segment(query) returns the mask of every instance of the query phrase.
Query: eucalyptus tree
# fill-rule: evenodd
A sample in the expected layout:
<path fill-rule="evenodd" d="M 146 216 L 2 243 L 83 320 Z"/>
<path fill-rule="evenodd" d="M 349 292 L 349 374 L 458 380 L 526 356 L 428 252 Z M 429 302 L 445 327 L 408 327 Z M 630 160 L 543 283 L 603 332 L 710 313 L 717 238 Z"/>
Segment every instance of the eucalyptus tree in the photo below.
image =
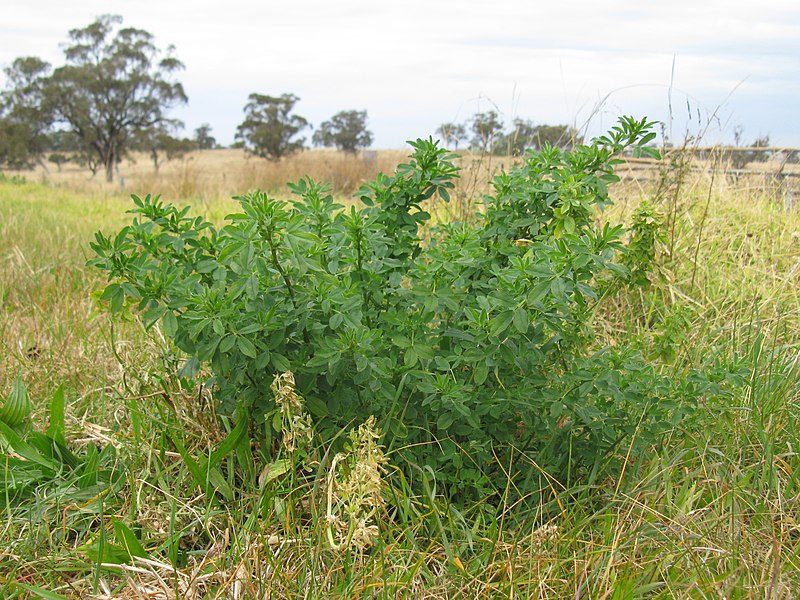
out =
<path fill-rule="evenodd" d="M 188 101 L 181 83 L 174 80 L 175 73 L 183 68 L 183 64 L 173 55 L 174 49 L 171 45 L 164 53 L 155 45 L 153 35 L 145 30 L 122 26 L 122 17 L 104 14 L 89 25 L 69 32 L 69 42 L 64 49 L 66 64 L 56 69 L 47 82 L 46 93 L 53 107 L 55 119 L 67 125 L 80 142 L 82 154 L 90 161 L 103 167 L 108 181 L 113 181 L 114 169 L 135 141 L 144 134 L 170 126 L 177 126 L 179 122 L 166 116 L 169 110 Z"/>
<path fill-rule="evenodd" d="M 367 111 L 345 110 L 337 113 L 329 120 L 322 123 L 314 134 L 312 139 L 315 146 L 334 147 L 340 150 L 354 155 L 359 149 L 369 147 L 373 141 L 373 134 L 367 128 Z"/>
<path fill-rule="evenodd" d="M 448 122 L 440 125 L 437 129 L 435 133 L 447 147 L 453 147 L 453 149 L 458 150 L 459 143 L 467 139 L 467 134 L 465 125 Z"/>
<path fill-rule="evenodd" d="M 496 140 L 502 136 L 503 126 L 503 121 L 499 114 L 494 111 L 476 113 L 471 120 L 471 129 L 473 133 L 473 137 L 471 141 L 473 147 L 478 150 L 484 152 L 488 152 L 492 151 Z"/>
<path fill-rule="evenodd" d="M 254 93 L 249 96 L 245 111 L 245 119 L 237 128 L 236 138 L 250 154 L 275 161 L 302 150 L 305 146 L 305 138 L 297 137 L 301 131 L 310 126 L 306 118 L 293 114 L 294 106 L 301 99 L 293 94 L 285 94 L 276 97 Z"/>
<path fill-rule="evenodd" d="M 50 71 L 50 65 L 37 57 L 19 57 L 3 71 L 7 79 L 6 90 L 0 94 L 0 163 L 15 168 L 25 167 L 37 162 L 43 165 L 42 157 L 48 146 L 48 134 L 52 121 L 52 111 L 45 93 L 46 81 Z"/>

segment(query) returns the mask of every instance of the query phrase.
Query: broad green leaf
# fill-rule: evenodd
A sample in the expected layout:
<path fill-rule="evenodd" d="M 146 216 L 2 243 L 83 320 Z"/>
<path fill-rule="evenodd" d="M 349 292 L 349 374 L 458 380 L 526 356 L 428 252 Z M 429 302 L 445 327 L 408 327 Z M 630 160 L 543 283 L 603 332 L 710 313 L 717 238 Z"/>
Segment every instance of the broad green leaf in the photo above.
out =
<path fill-rule="evenodd" d="M 244 418 L 239 418 L 233 430 L 229 433 L 212 453 L 209 459 L 212 467 L 218 466 L 222 460 L 241 444 L 248 442 L 247 434 L 248 430 L 249 419 L 245 416 Z"/>
<path fill-rule="evenodd" d="M 445 412 L 440 414 L 437 420 L 437 427 L 441 430 L 445 431 L 450 428 L 454 421 L 452 416 L 449 412 Z"/>
<path fill-rule="evenodd" d="M 514 310 L 513 319 L 513 324 L 515 328 L 518 332 L 523 334 L 527 332 L 529 324 L 529 318 L 527 310 L 521 307 L 519 307 Z"/>
<path fill-rule="evenodd" d="M 0 410 L 0 422 L 4 423 L 10 427 L 16 427 L 23 423 L 29 417 L 32 410 L 32 405 L 28 393 L 27 388 L 21 376 L 18 375 L 13 381 L 11 391 Z"/>
<path fill-rule="evenodd" d="M 50 406 L 50 423 L 47 432 L 47 436 L 56 442 L 62 445 L 66 445 L 65 436 L 65 398 L 62 384 L 58 388 L 54 394 Z"/>
<path fill-rule="evenodd" d="M 268 464 L 262 471 L 259 477 L 259 485 L 262 487 L 291 470 L 292 464 L 291 459 L 281 459 Z"/>
<path fill-rule="evenodd" d="M 246 356 L 252 358 L 257 358 L 258 352 L 254 344 L 248 338 L 244 337 L 239 337 L 237 340 L 237 344 L 240 351 Z"/>
<path fill-rule="evenodd" d="M 329 412 L 327 404 L 322 400 L 315 396 L 309 396 L 305 399 L 307 408 L 312 415 L 319 418 L 324 418 L 329 416 Z"/>
<path fill-rule="evenodd" d="M 271 352 L 271 361 L 273 365 L 278 372 L 286 372 L 291 370 L 291 365 L 289 361 L 285 356 L 281 354 L 276 352 Z"/>
<path fill-rule="evenodd" d="M 139 541 L 133 531 L 120 521 L 112 518 L 112 525 L 114 529 L 117 540 L 126 551 L 131 559 L 134 557 L 149 558 L 148 554 L 144 549 Z"/>
<path fill-rule="evenodd" d="M 486 380 L 488 376 L 488 367 L 485 362 L 480 362 L 476 364 L 473 370 L 473 378 L 476 385 L 482 385 Z"/>

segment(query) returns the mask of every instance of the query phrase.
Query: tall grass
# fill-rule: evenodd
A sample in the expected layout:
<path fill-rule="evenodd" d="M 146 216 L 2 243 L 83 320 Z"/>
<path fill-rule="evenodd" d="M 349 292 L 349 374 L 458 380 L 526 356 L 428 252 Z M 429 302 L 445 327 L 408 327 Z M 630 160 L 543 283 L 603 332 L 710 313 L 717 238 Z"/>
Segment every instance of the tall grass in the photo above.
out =
<path fill-rule="evenodd" d="M 122 477 L 115 489 L 82 488 L 66 476 L 40 489 L 23 503 L 0 502 L 0 597 L 137 598 L 675 598 L 793 598 L 800 595 L 800 421 L 800 212 L 789 212 L 767 195 L 736 189 L 719 172 L 669 173 L 684 180 L 656 199 L 672 230 L 659 258 L 660 274 L 649 293 L 621 298 L 598 315 L 606 344 L 635 335 L 668 372 L 682 373 L 689 365 L 718 363 L 731 392 L 724 401 L 698 398 L 699 411 L 676 427 L 665 447 L 642 456 L 626 456 L 624 474 L 591 488 L 561 488 L 543 476 L 538 510 L 523 513 L 518 505 L 449 506 L 437 491 L 435 472 L 421 473 L 427 493 L 415 496 L 388 459 L 374 547 L 329 544 L 328 489 L 334 490 L 337 468 L 331 451 L 315 439 L 305 451 L 285 452 L 276 463 L 261 464 L 257 447 L 220 452 L 232 433 L 232 424 L 217 416 L 207 390 L 178 374 L 184 360 L 154 328 L 146 332 L 136 320 L 110 320 L 91 297 L 100 280 L 83 266 L 92 231 L 117 229 L 126 222 L 127 202 L 109 190 L 76 184 L 0 183 L 0 397 L 21 373 L 36 404 L 31 427 L 46 430 L 50 396 L 63 382 L 67 400 L 66 439 L 76 455 L 111 446 L 106 463 Z M 244 189 L 307 175 L 310 165 L 298 164 L 296 172 L 238 160 L 237 167 L 203 163 L 199 158 L 149 181 L 126 175 L 126 186 L 151 186 L 173 200 L 203 200 L 202 212 L 218 220 L 233 206 L 219 199 Z M 623 182 L 615 192 L 620 202 L 610 210 L 630 213 L 642 195 L 656 196 L 657 185 Z M 232 490 L 228 498 L 198 481 L 212 473 Z M 14 451 L 3 446 L 0 463 Z"/>

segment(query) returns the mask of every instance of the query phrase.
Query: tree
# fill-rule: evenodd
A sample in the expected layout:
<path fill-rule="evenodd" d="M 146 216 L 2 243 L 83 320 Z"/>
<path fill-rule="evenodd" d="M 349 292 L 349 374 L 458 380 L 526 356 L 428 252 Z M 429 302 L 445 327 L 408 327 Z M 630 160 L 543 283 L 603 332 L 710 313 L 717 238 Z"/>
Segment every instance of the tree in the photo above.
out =
<path fill-rule="evenodd" d="M 583 139 L 575 128 L 567 125 L 540 125 L 534 128 L 531 148 L 542 149 L 546 144 L 563 150 L 572 149 L 574 146 L 582 143 Z"/>
<path fill-rule="evenodd" d="M 471 128 L 473 133 L 472 144 L 473 147 L 483 152 L 489 152 L 493 147 L 496 139 L 502 135 L 503 123 L 496 111 L 488 111 L 490 112 L 477 113 L 472 117 L 471 124 Z"/>
<path fill-rule="evenodd" d="M 505 135 L 499 136 L 495 146 L 495 153 L 513 156 L 521 156 L 529 148 L 533 147 L 536 132 L 536 128 L 531 121 L 517 118 L 513 122 L 513 127 L 512 131 Z"/>
<path fill-rule="evenodd" d="M 137 136 L 178 122 L 165 117 L 168 110 L 187 101 L 182 85 L 172 80 L 173 74 L 184 66 L 172 54 L 174 49 L 170 46 L 164 54 L 154 44 L 152 35 L 146 31 L 134 28 L 120 28 L 114 33 L 114 28 L 122 23 L 122 17 L 105 15 L 86 27 L 69 31 L 70 44 L 64 49 L 66 64 L 55 71 L 49 81 L 47 93 L 52 102 L 57 120 L 67 124 L 79 139 L 86 162 L 104 167 L 108 181 L 112 181 L 114 170 Z"/>
<path fill-rule="evenodd" d="M 574 145 L 582 143 L 582 138 L 578 133 L 576 129 L 567 125 L 534 125 L 532 121 L 517 118 L 513 122 L 513 129 L 507 134 L 498 136 L 494 148 L 496 153 L 514 156 L 521 156 L 528 149 L 540 150 L 548 145 L 566 150 L 574 147 Z"/>
<path fill-rule="evenodd" d="M 333 147 L 348 153 L 354 154 L 361 148 L 365 148 L 371 145 L 373 141 L 373 134 L 366 129 L 367 111 L 350 110 L 337 113 L 328 121 L 323 122 L 313 136 L 312 140 L 316 146 Z"/>
<path fill-rule="evenodd" d="M 768 148 L 770 145 L 770 135 L 759 135 L 752 144 L 751 147 L 756 148 Z"/>
<path fill-rule="evenodd" d="M 452 146 L 457 151 L 460 142 L 465 141 L 467 138 L 466 128 L 464 124 L 446 123 L 442 123 L 435 133 L 441 139 L 445 146 Z"/>
<path fill-rule="evenodd" d="M 138 134 L 132 146 L 135 149 L 148 153 L 153 163 L 157 175 L 164 162 L 183 157 L 187 153 L 192 151 L 196 146 L 195 142 L 191 140 L 178 138 L 171 135 L 168 127 L 164 127 L 157 129 L 151 129 Z"/>
<path fill-rule="evenodd" d="M 45 93 L 46 79 L 50 69 L 49 64 L 35 57 L 23 57 L 17 59 L 4 71 L 8 81 L 6 90 L 0 96 L 0 162 L 14 168 L 23 168 L 37 161 L 44 166 L 42 156 L 47 148 L 47 133 L 52 121 L 52 112 Z"/>
<path fill-rule="evenodd" d="M 275 161 L 299 151 L 305 147 L 305 138 L 294 138 L 310 124 L 304 117 L 291 114 L 294 106 L 300 99 L 292 94 L 286 94 L 276 97 L 252 93 L 244 110 L 246 119 L 237 127 L 236 139 L 242 142 L 246 150 L 253 155 Z"/>
<path fill-rule="evenodd" d="M 60 172 L 62 168 L 62 165 L 67 163 L 70 159 L 66 155 L 59 153 L 53 153 L 48 156 L 48 161 L 52 163 L 57 165 L 58 172 Z"/>
<path fill-rule="evenodd" d="M 211 134 L 211 129 L 210 124 L 204 123 L 194 130 L 194 141 L 198 150 L 214 149 L 217 145 L 216 139 Z"/>

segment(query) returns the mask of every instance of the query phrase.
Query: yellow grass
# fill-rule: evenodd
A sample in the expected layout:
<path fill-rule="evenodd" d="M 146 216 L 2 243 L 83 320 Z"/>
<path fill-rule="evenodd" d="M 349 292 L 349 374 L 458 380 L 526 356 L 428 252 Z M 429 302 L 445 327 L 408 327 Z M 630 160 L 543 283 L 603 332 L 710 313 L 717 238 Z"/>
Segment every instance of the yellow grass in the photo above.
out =
<path fill-rule="evenodd" d="M 285 190 L 285 185 L 306 176 L 332 183 L 336 191 L 350 193 L 382 171 L 389 172 L 407 156 L 405 151 L 381 151 L 364 155 L 351 155 L 331 150 L 311 150 L 274 162 L 247 155 L 243 150 L 231 149 L 194 151 L 181 158 L 166 162 L 157 172 L 148 155 L 141 153 L 134 154 L 120 164 L 116 181 L 110 184 L 105 181 L 104 174 L 99 172 L 94 177 L 87 168 L 70 162 L 58 170 L 55 165 L 48 164 L 48 173 L 41 166 L 18 173 L 30 180 L 93 195 L 117 195 L 159 193 L 168 198 L 197 199 L 203 201 L 225 198 L 257 188 L 270 191 Z"/>

